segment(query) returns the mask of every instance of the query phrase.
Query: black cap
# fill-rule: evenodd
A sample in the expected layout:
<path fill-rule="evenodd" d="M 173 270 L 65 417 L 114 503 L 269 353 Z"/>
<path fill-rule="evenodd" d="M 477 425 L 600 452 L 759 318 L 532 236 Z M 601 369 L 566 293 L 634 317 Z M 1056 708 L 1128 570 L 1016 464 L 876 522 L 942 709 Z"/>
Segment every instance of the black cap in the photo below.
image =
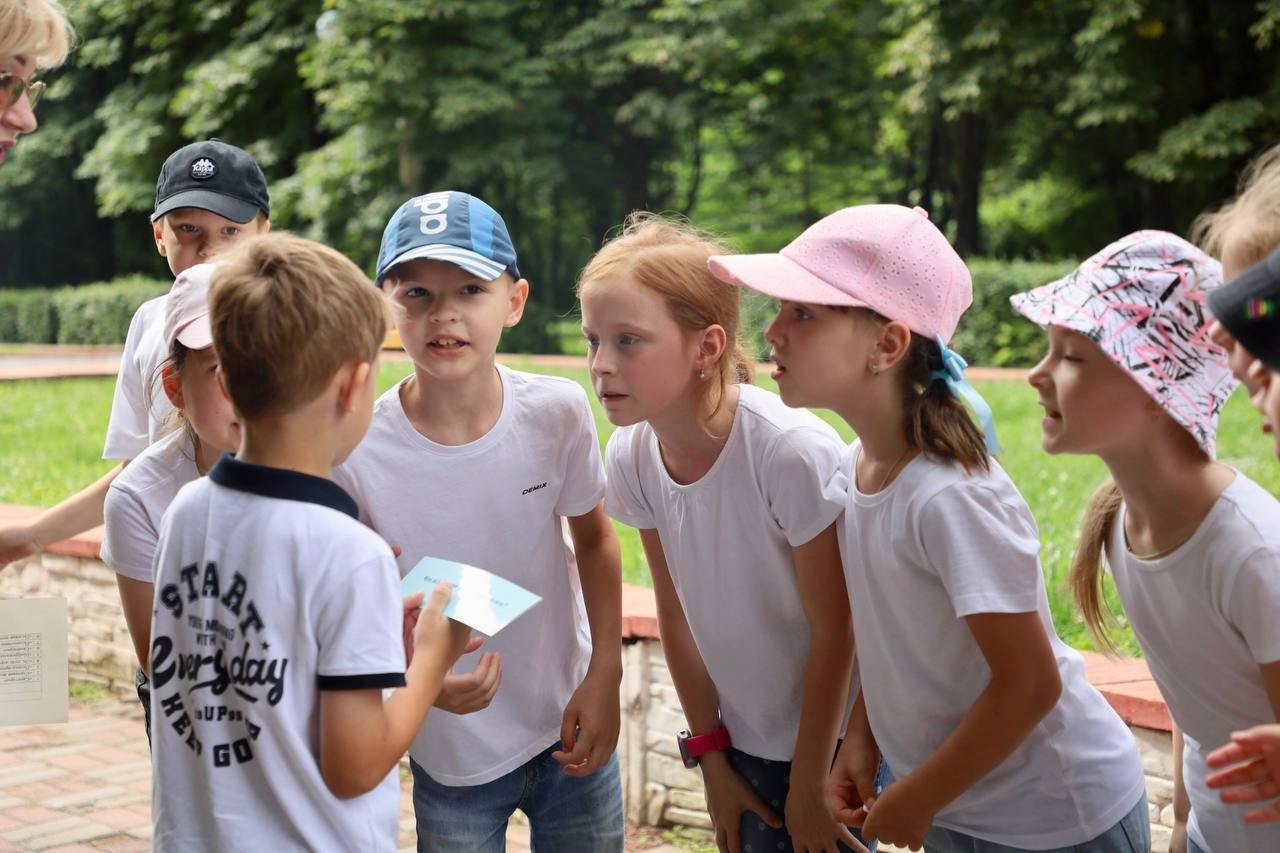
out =
<path fill-rule="evenodd" d="M 207 210 L 237 223 L 249 223 L 260 212 L 269 216 L 269 198 L 265 176 L 256 161 L 244 150 L 215 139 L 186 145 L 169 156 L 162 167 L 156 189 L 156 207 L 151 217 L 153 221 L 178 208 L 191 207 Z"/>
<path fill-rule="evenodd" d="M 1209 293 L 1208 300 L 1209 310 L 1223 327 L 1251 354 L 1262 361 L 1271 370 L 1280 371 L 1280 249 L 1276 249 L 1261 262 L 1245 270 L 1225 285 Z"/>

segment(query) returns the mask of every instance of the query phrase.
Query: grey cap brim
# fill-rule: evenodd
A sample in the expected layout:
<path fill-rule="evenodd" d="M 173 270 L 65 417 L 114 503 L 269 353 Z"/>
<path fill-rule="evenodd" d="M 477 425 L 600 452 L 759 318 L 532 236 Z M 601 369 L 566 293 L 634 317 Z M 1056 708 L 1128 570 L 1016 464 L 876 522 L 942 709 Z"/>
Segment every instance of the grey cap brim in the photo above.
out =
<path fill-rule="evenodd" d="M 253 220 L 261 211 L 257 206 L 250 202 L 222 194 L 206 190 L 188 190 L 173 195 L 161 201 L 151 216 L 153 222 L 176 209 L 183 208 L 196 208 L 208 211 L 240 224 L 246 224 Z"/>

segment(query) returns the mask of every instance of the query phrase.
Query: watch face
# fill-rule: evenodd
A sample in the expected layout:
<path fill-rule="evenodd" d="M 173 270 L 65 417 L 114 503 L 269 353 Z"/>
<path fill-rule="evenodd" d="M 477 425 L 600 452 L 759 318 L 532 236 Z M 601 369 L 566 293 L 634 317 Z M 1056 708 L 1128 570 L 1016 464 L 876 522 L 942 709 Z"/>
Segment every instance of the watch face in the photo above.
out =
<path fill-rule="evenodd" d="M 689 755 L 687 745 L 688 738 L 691 737 L 691 732 L 687 730 L 683 730 L 677 734 L 677 743 L 681 758 L 683 763 L 686 768 L 693 768 L 697 766 L 698 762 L 697 758 Z"/>

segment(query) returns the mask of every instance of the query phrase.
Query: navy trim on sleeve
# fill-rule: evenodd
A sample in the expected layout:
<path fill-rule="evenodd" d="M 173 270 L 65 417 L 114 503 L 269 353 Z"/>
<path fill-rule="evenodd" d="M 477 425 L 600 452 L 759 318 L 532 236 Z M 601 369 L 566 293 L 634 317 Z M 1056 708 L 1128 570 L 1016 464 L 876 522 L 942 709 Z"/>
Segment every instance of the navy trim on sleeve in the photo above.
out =
<path fill-rule="evenodd" d="M 318 689 L 323 690 L 349 690 L 394 688 L 403 687 L 407 684 L 404 673 L 396 673 L 369 674 L 337 676 L 318 675 Z"/>
<path fill-rule="evenodd" d="M 266 497 L 312 503 L 328 507 L 358 519 L 358 508 L 354 499 L 341 487 L 330 480 L 298 472 L 238 461 L 231 453 L 224 453 L 208 474 L 209 479 L 221 486 Z"/>

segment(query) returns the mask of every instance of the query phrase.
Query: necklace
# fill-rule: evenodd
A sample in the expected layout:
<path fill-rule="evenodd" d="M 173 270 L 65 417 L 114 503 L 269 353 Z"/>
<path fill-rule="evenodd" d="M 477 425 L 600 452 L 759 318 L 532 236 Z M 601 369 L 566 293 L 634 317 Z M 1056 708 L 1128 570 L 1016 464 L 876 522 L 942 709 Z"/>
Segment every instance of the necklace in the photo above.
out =
<path fill-rule="evenodd" d="M 871 494 L 877 493 L 881 491 L 885 488 L 892 477 L 898 470 L 899 467 L 914 448 L 909 443 L 901 455 L 897 459 L 883 477 L 882 477 L 878 486 Z"/>
<path fill-rule="evenodd" d="M 1161 559 L 1175 552 L 1188 542 L 1195 535 L 1196 529 L 1172 546 L 1150 554 L 1139 554 L 1133 550 L 1128 537 L 1127 530 L 1122 530 L 1123 537 L 1126 549 L 1132 556 L 1140 560 L 1147 561 L 1152 561 Z"/>

